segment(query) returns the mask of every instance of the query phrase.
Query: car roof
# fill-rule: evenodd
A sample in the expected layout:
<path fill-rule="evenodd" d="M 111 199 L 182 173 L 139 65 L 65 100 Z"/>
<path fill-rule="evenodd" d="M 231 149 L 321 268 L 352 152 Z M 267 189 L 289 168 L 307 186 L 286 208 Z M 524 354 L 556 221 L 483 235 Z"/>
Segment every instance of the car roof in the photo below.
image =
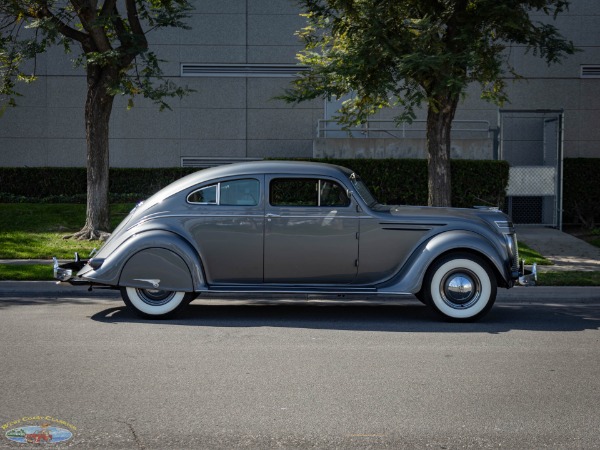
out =
<path fill-rule="evenodd" d="M 178 180 L 158 192 L 153 197 L 157 196 L 164 199 L 186 188 L 208 181 L 219 178 L 249 175 L 268 174 L 285 174 L 315 176 L 329 176 L 333 177 L 348 176 L 353 173 L 350 169 L 337 165 L 324 163 L 305 161 L 289 161 L 270 160 L 266 161 L 260 161 L 244 162 L 225 165 L 200 170 Z"/>

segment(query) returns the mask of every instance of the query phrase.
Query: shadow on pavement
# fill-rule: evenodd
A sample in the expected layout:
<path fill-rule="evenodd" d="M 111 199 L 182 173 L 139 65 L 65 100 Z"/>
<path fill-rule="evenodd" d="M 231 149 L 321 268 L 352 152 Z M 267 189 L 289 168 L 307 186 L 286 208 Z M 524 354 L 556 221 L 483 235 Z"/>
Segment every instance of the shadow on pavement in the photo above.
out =
<path fill-rule="evenodd" d="M 451 323 L 443 321 L 429 308 L 416 302 L 410 301 L 400 305 L 367 305 L 306 303 L 302 304 L 258 304 L 228 305 L 192 304 L 179 315 L 177 319 L 154 321 L 140 319 L 124 307 L 105 309 L 92 316 L 92 320 L 112 324 L 129 323 L 166 324 L 176 326 L 215 327 L 271 327 L 392 332 L 421 332 L 484 333 L 496 334 L 516 330 L 539 331 L 558 331 L 567 332 L 600 329 L 600 304 L 496 304 L 489 314 L 477 323 Z"/>

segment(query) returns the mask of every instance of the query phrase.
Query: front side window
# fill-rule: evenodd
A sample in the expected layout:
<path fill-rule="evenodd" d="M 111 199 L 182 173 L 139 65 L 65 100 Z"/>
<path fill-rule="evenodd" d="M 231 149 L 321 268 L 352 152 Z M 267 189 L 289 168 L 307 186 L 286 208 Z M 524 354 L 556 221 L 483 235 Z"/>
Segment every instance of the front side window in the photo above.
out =
<path fill-rule="evenodd" d="M 237 206 L 254 206 L 258 205 L 260 197 L 260 185 L 258 180 L 254 179 L 243 179 L 241 180 L 233 180 L 221 182 L 201 188 L 189 194 L 187 199 L 188 203 L 197 204 Z"/>
<path fill-rule="evenodd" d="M 273 179 L 270 184 L 270 204 L 273 206 L 311 206 L 318 207 L 349 206 L 350 200 L 345 189 L 337 183 L 329 180 L 316 179 L 288 178 Z"/>

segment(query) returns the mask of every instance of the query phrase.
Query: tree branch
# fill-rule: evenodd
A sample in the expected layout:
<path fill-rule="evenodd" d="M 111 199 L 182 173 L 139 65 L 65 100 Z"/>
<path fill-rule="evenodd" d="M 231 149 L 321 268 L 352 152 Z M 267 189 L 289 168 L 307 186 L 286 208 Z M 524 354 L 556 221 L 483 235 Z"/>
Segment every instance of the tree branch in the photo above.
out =
<path fill-rule="evenodd" d="M 66 37 L 82 43 L 87 42 L 90 37 L 86 34 L 81 32 L 71 27 L 61 20 L 55 15 L 52 13 L 48 7 L 47 2 L 40 2 L 40 9 L 30 9 L 26 10 L 28 17 L 39 19 L 45 18 L 50 19 L 60 32 L 62 34 Z"/>

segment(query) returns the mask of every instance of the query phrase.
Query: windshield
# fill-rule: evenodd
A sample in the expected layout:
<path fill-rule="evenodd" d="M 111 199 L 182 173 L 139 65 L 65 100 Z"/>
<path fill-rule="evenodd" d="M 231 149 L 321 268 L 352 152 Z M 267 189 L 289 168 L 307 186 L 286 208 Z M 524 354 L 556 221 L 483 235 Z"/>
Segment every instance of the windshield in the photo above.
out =
<path fill-rule="evenodd" d="M 350 180 L 352 184 L 360 196 L 367 205 L 368 207 L 372 207 L 378 203 L 374 196 L 371 193 L 359 176 L 354 173 L 350 175 Z"/>

